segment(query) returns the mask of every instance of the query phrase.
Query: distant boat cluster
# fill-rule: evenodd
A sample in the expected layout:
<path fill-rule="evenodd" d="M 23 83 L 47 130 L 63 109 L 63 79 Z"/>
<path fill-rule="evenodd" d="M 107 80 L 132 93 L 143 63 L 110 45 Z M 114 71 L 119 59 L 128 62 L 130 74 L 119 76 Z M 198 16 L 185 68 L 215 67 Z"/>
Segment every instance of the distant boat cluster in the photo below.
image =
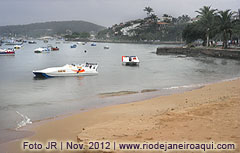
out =
<path fill-rule="evenodd" d="M 36 77 L 44 77 L 44 78 L 60 76 L 75 76 L 90 75 L 94 75 L 98 74 L 98 64 L 96 63 L 85 63 L 83 64 L 67 64 L 61 67 L 52 67 L 40 70 L 34 70 L 33 73 Z M 2 44 L 6 47 L 8 48 L 0 49 L 0 55 L 15 55 L 16 51 L 21 49 L 23 46 L 28 44 L 30 45 L 32 44 L 37 45 L 39 41 L 35 41 L 31 40 L 30 41 L 22 40 L 18 40 L 12 41 L 2 41 L 1 46 Z M 122 56 L 122 64 L 125 65 L 134 66 L 138 66 L 140 62 L 137 56 Z M 32 51 L 35 53 L 48 53 L 52 51 L 59 51 L 60 49 L 58 46 L 49 44 L 48 45 L 40 47 L 37 48 Z M 89 43 L 87 42 L 78 42 L 70 45 L 70 49 L 73 49 L 78 47 L 78 45 L 86 45 Z M 67 43 L 69 42 L 63 41 L 55 41 L 55 44 Z M 92 47 L 96 47 L 98 45 L 95 43 L 90 43 L 88 44 Z M 106 50 L 110 49 L 110 47 L 106 45 L 102 48 Z M 49 43 L 49 41 L 45 39 L 42 41 L 45 43 Z M 87 50 L 84 50 L 85 53 L 87 53 Z M 8 47 L 11 46 L 13 47 Z"/>

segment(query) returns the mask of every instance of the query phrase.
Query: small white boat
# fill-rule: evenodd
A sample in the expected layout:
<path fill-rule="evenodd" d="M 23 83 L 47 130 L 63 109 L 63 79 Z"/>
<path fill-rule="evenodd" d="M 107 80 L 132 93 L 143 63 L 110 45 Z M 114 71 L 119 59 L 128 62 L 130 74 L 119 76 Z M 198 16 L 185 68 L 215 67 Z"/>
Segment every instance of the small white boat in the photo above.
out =
<path fill-rule="evenodd" d="M 107 46 L 104 46 L 104 49 L 109 49 L 111 47 Z"/>
<path fill-rule="evenodd" d="M 49 77 L 66 76 L 77 76 L 90 75 L 94 75 L 98 74 L 97 67 L 98 69 L 98 64 L 94 63 L 86 63 L 84 64 L 80 64 L 82 65 L 76 64 L 67 64 L 61 67 L 56 67 L 48 68 L 41 70 L 37 70 L 33 71 L 34 75 L 37 77 L 43 77 L 47 78 Z"/>
<path fill-rule="evenodd" d="M 36 49 L 35 48 L 34 52 L 37 53 L 50 52 L 50 49 L 46 47 L 41 47 Z"/>
<path fill-rule="evenodd" d="M 32 44 L 36 44 L 36 42 L 34 41 L 30 41 L 27 43 Z"/>
<path fill-rule="evenodd" d="M 140 62 L 137 56 L 122 56 L 122 64 L 127 65 L 135 66 L 139 65 Z"/>

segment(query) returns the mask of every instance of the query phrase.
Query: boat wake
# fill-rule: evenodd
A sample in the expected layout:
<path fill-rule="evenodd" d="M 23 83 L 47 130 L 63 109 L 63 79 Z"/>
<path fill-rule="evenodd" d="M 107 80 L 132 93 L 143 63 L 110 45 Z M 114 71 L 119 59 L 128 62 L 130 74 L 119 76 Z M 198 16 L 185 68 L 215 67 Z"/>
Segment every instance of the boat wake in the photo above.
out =
<path fill-rule="evenodd" d="M 17 125 L 17 126 L 16 130 L 22 127 L 27 125 L 28 124 L 32 124 L 32 122 L 30 118 L 25 115 L 22 114 L 17 111 L 15 112 L 22 117 L 22 121 L 20 121 Z"/>

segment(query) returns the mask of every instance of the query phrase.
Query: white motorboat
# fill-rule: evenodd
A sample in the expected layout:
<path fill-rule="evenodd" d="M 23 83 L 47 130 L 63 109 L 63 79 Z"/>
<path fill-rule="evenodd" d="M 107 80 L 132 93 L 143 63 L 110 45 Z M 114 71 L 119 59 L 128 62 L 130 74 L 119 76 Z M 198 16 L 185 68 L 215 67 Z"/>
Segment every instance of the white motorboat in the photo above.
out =
<path fill-rule="evenodd" d="M 84 64 L 67 64 L 61 67 L 57 67 L 47 68 L 46 69 L 33 71 L 34 75 L 37 77 L 43 77 L 47 78 L 49 77 L 66 76 L 77 76 L 90 75 L 94 75 L 98 74 L 97 67 L 98 69 L 98 64 L 94 63 L 86 63 Z"/>
<path fill-rule="evenodd" d="M 50 49 L 46 47 L 40 47 L 42 48 L 38 48 L 33 51 L 36 53 L 41 53 L 46 52 L 50 52 Z"/>
<path fill-rule="evenodd" d="M 111 47 L 107 46 L 104 46 L 104 49 L 109 49 Z"/>
<path fill-rule="evenodd" d="M 135 66 L 139 65 L 140 62 L 137 56 L 122 56 L 122 64 L 127 65 Z"/>

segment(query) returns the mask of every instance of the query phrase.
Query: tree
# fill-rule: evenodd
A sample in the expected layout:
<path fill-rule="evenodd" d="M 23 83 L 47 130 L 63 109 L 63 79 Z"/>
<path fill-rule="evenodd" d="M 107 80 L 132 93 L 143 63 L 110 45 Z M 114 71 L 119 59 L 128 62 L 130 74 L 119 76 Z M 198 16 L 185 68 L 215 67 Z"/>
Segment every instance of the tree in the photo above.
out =
<path fill-rule="evenodd" d="M 152 14 L 148 17 L 150 17 L 152 21 L 157 22 L 158 17 L 156 16 L 158 15 Z"/>
<path fill-rule="evenodd" d="M 180 23 L 186 23 L 190 21 L 192 19 L 187 15 L 181 15 L 183 16 L 179 16 L 177 19 L 177 22 Z"/>
<path fill-rule="evenodd" d="M 232 10 L 227 10 L 225 11 L 219 11 L 217 16 L 217 20 L 218 26 L 217 25 L 219 32 L 223 33 L 222 34 L 223 42 L 223 48 L 225 48 L 225 50 L 228 46 L 227 40 L 228 42 L 228 40 L 231 36 L 233 28 L 232 19 L 231 21 L 233 13 L 233 12 L 230 11 Z"/>
<path fill-rule="evenodd" d="M 144 8 L 144 11 L 147 12 L 147 16 L 149 17 L 152 12 L 154 12 L 152 8 L 148 6 Z"/>
<path fill-rule="evenodd" d="M 200 27 L 198 28 L 202 28 L 205 31 L 206 35 L 206 42 L 207 40 L 206 44 L 207 48 L 209 46 L 209 42 L 210 34 L 216 30 L 215 27 L 215 21 L 216 13 L 217 9 L 211 9 L 211 6 L 203 6 L 205 7 L 198 9 L 200 10 L 195 12 L 199 13 L 198 17 L 200 17 L 199 23 Z"/>
<path fill-rule="evenodd" d="M 201 30 L 203 29 L 198 28 L 198 27 L 197 23 L 191 23 L 193 24 L 188 24 L 184 29 L 182 33 L 182 36 L 185 41 L 186 39 L 186 43 L 191 43 L 196 40 L 201 39 L 205 40 L 204 39 L 205 35 L 204 31 Z"/>

